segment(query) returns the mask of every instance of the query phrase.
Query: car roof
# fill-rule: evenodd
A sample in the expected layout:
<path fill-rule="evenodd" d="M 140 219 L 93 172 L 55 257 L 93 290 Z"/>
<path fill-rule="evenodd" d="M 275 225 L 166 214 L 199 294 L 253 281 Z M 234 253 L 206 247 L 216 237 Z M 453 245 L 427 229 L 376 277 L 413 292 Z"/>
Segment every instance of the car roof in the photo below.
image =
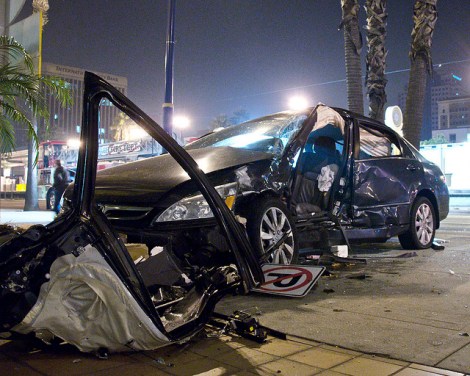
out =
<path fill-rule="evenodd" d="M 397 135 L 398 137 L 402 138 L 404 137 L 399 134 L 392 128 L 388 126 L 382 122 L 375 119 L 373 119 L 364 115 L 347 110 L 342 108 L 336 107 L 331 107 L 332 109 L 336 111 L 343 117 L 347 119 L 355 119 L 359 121 L 368 123 L 379 129 L 390 131 Z"/>

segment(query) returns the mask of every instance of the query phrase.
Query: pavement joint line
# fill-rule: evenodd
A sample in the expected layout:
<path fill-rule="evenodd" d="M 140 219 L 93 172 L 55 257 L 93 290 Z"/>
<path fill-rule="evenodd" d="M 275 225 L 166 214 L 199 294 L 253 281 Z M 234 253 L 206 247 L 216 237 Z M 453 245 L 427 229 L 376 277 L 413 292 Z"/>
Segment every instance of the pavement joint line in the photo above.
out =
<path fill-rule="evenodd" d="M 318 343 L 317 345 L 312 345 L 312 349 L 313 347 L 317 348 L 317 347 L 321 348 L 322 345 L 326 345 L 337 348 L 341 351 L 337 351 L 333 349 L 330 349 L 331 351 L 336 352 L 340 354 L 345 354 L 340 350 L 345 350 L 357 353 L 359 353 L 358 355 L 354 355 L 350 354 L 353 358 L 356 358 L 361 356 L 364 354 L 376 355 L 376 354 L 355 350 L 347 347 L 338 345 L 336 344 L 317 340 L 305 337 L 290 334 L 286 333 L 291 339 L 293 338 L 297 338 L 308 341 L 314 341 Z M 384 354 L 383 357 L 390 357 L 386 354 Z M 298 343 L 302 343 L 304 342 L 300 342 Z"/>
<path fill-rule="evenodd" d="M 385 359 L 396 360 L 400 360 L 409 364 L 406 366 L 401 366 L 404 367 L 391 375 L 398 373 L 403 370 L 408 368 L 412 369 L 411 364 L 416 364 L 428 367 L 433 367 L 438 368 L 444 371 L 450 371 L 458 373 L 462 371 L 453 370 L 446 368 L 439 367 L 439 364 L 446 360 L 446 359 L 464 348 L 468 345 L 470 345 L 470 340 L 465 344 L 451 354 L 445 357 L 437 363 L 430 365 L 432 364 L 417 363 L 419 362 L 413 361 L 413 362 L 396 358 L 384 353 L 367 352 L 362 350 L 360 351 L 348 348 L 342 345 L 338 345 L 326 342 L 319 342 L 314 339 L 304 337 L 295 335 L 288 334 L 288 339 L 295 342 L 302 343 L 304 342 L 295 341 L 296 338 L 301 339 L 308 341 L 313 341 L 319 343 L 316 345 L 312 345 L 312 348 L 316 348 L 325 345 L 338 348 L 338 352 L 333 349 L 327 349 L 340 354 L 345 354 L 340 350 L 347 350 L 360 354 L 356 355 L 350 354 L 352 358 L 347 361 L 351 361 L 352 359 L 364 357 L 364 355 L 368 355 L 374 357 L 376 356 Z M 377 360 L 381 362 L 387 363 L 385 360 Z M 340 364 L 331 367 L 328 369 L 334 368 Z M 470 373 L 462 373 L 466 375 L 470 375 Z M 396 364 L 397 363 L 389 362 L 392 364 Z"/>
<path fill-rule="evenodd" d="M 468 340 L 468 342 L 461 347 L 450 354 L 446 355 L 444 358 L 437 362 L 434 366 L 440 368 L 438 365 L 447 359 L 463 349 L 464 348 L 470 345 L 470 340 Z"/>
<path fill-rule="evenodd" d="M 30 365 L 28 362 L 21 359 L 16 356 L 10 356 L 7 354 L 2 354 L 7 357 L 7 359 L 11 361 L 37 373 L 40 375 L 45 376 L 49 376 L 48 374 L 41 371 Z"/>
<path fill-rule="evenodd" d="M 406 320 L 384 317 L 380 315 L 376 315 L 368 314 L 360 312 L 347 310 L 345 310 L 340 313 L 350 313 L 365 316 L 367 317 L 380 318 L 391 321 L 406 323 L 410 324 L 409 323 L 432 328 L 445 330 L 453 332 L 457 330 L 451 329 L 449 328 L 432 325 L 424 324 L 418 322 L 407 320 Z M 432 319 L 432 321 L 440 322 L 445 323 L 457 325 L 460 323 L 458 322 L 450 322 Z M 320 303 L 319 306 L 323 308 L 330 308 L 329 306 L 325 306 Z M 424 317 L 421 319 L 426 320 L 429 318 Z"/>

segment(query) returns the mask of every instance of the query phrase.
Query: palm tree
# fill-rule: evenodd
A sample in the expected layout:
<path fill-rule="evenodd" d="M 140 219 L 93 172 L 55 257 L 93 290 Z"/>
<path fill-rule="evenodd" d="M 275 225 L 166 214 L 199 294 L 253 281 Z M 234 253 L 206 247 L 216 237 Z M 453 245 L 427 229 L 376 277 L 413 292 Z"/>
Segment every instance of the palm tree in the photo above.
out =
<path fill-rule="evenodd" d="M 347 90 L 348 106 L 349 110 L 358 113 L 363 114 L 363 96 L 362 85 L 361 62 L 360 56 L 362 48 L 362 40 L 359 28 L 358 13 L 360 8 L 357 0 L 341 0 L 342 14 L 342 21 L 339 28 L 344 30 L 344 40 Z"/>
<path fill-rule="evenodd" d="M 36 74 L 32 58 L 23 47 L 12 38 L 5 36 L 0 36 L 0 147 L 0 152 L 12 152 L 15 147 L 14 123 L 26 126 L 31 141 L 28 150 L 28 179 L 25 203 L 25 210 L 34 210 L 38 209 L 37 194 L 37 175 L 35 169 L 38 153 L 37 119 L 44 119 L 45 126 L 48 127 L 49 112 L 43 90 L 44 86 L 48 88 L 50 93 L 56 97 L 63 106 L 71 103 L 70 91 L 63 80 L 56 78 L 40 76 Z"/>
<path fill-rule="evenodd" d="M 22 46 L 13 39 L 6 36 L 0 36 L 0 59 L 2 63 L 0 70 L 0 152 L 4 153 L 13 151 L 15 147 L 14 123 L 26 126 L 30 137 L 38 147 L 38 138 L 29 115 L 43 119 L 47 122 L 49 118 L 49 112 L 42 89 L 42 85 L 47 86 L 53 95 L 55 95 L 64 106 L 71 103 L 70 93 L 64 81 L 57 78 L 40 77 L 35 73 L 33 61 L 31 57 Z"/>
<path fill-rule="evenodd" d="M 130 139 L 130 134 L 135 126 L 135 123 L 131 120 L 129 116 L 122 112 L 120 112 L 115 118 L 112 125 L 110 127 L 111 132 L 113 133 L 112 137 L 114 141 L 124 141 Z"/>
<path fill-rule="evenodd" d="M 436 0 L 416 0 L 414 6 L 414 12 L 413 19 L 414 25 L 411 37 L 411 46 L 410 53 L 411 65 L 404 118 L 404 135 L 415 147 L 419 148 L 424 107 L 425 91 L 427 80 L 427 76 L 432 73 L 432 59 L 431 54 L 432 38 L 437 18 Z"/>
<path fill-rule="evenodd" d="M 380 121 L 384 121 L 384 107 L 387 100 L 385 89 L 387 81 L 385 77 L 385 64 L 387 53 L 385 47 L 387 14 L 386 9 L 386 0 L 366 0 L 367 26 L 366 25 L 367 35 L 367 42 L 368 50 L 366 58 L 366 84 L 369 101 L 369 116 Z"/>

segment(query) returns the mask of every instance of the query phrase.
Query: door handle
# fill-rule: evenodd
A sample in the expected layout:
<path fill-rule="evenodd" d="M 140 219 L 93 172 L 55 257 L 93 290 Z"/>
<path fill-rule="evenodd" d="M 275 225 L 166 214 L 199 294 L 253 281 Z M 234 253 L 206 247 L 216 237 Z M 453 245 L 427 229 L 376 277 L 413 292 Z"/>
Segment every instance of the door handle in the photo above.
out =
<path fill-rule="evenodd" d="M 408 165 L 407 165 L 406 169 L 409 171 L 416 171 L 418 169 L 417 166 L 413 165 L 414 164 L 410 164 Z"/>

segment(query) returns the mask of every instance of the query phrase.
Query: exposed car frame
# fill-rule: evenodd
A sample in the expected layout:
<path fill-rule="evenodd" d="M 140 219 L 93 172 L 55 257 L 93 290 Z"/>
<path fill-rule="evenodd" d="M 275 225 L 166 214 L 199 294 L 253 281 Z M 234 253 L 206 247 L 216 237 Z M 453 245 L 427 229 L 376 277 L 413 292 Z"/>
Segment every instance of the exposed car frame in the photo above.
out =
<path fill-rule="evenodd" d="M 83 351 L 98 351 L 101 347 L 114 351 L 150 349 L 187 339 L 196 333 L 207 323 L 217 301 L 228 291 L 248 291 L 263 281 L 262 271 L 252 252 L 242 226 L 237 222 L 205 175 L 189 155 L 149 117 L 115 88 L 94 74 L 86 72 L 81 133 L 81 145 L 70 207 L 48 225 L 34 227 L 0 245 L 0 320 L 3 336 L 33 333 L 47 342 L 54 336 L 73 344 Z M 231 258 L 226 265 L 207 270 L 207 280 L 187 293 L 197 296 L 183 305 L 177 325 L 165 324 L 156 309 L 142 276 L 122 241 L 94 200 L 98 153 L 99 106 L 102 99 L 107 99 L 141 126 L 162 145 L 192 179 L 212 210 L 219 229 L 230 248 Z M 164 274 L 159 280 L 166 280 Z"/>

